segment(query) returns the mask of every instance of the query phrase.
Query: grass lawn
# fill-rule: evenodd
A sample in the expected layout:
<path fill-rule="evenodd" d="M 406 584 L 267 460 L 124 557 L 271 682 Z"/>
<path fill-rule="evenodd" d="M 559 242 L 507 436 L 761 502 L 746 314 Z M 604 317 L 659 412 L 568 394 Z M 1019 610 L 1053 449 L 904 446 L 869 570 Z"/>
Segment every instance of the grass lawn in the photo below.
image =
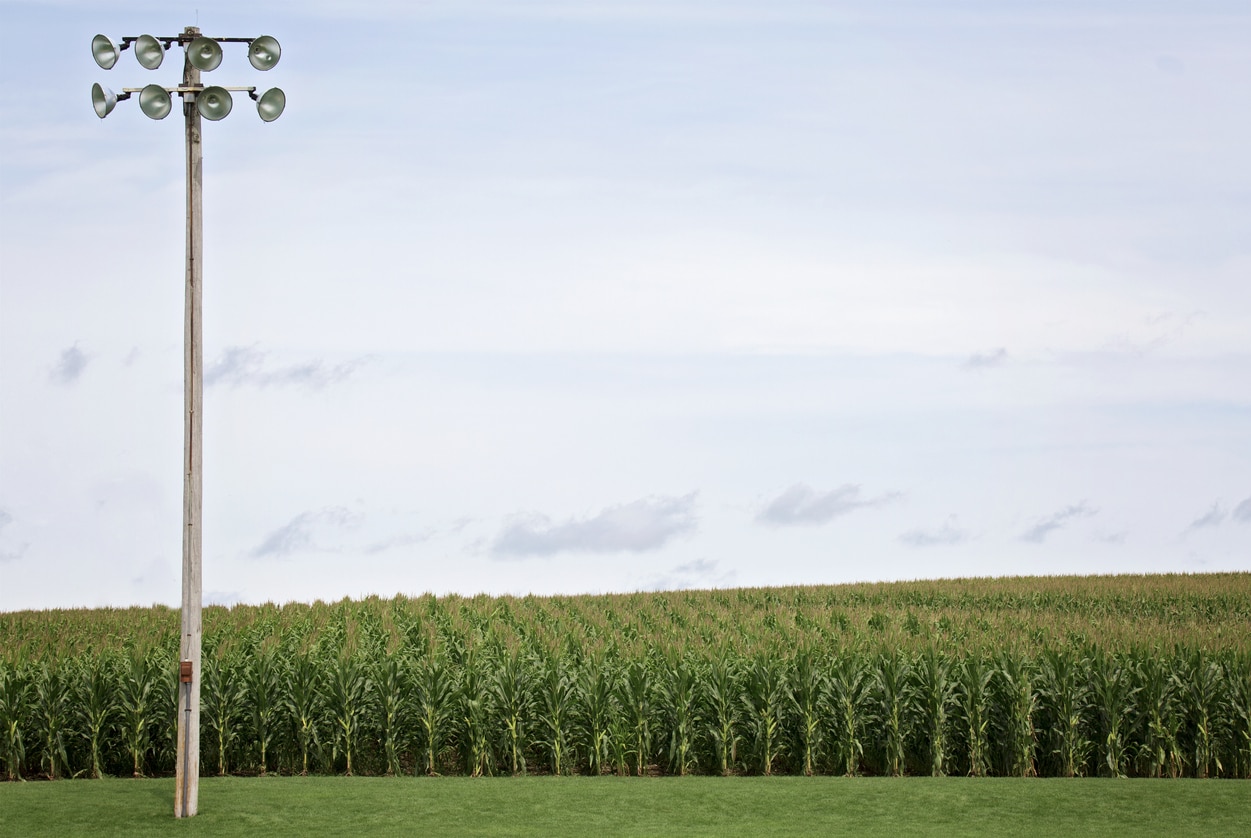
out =
<path fill-rule="evenodd" d="M 261 835 L 265 836 L 384 835 L 474 836 L 673 836 L 845 835 L 861 837 L 910 835 L 1079 836 L 1251 836 L 1251 781 L 1051 779 L 888 778 L 517 778 L 475 779 L 459 778 L 203 778 L 197 818 L 178 822 L 172 817 L 173 779 L 0 783 L 0 836 Z"/>

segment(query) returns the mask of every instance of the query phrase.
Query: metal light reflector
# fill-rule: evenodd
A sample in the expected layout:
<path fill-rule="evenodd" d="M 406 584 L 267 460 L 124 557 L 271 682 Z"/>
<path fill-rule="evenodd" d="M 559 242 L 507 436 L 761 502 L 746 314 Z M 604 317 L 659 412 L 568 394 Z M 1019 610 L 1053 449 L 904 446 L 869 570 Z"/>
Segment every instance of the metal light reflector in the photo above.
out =
<path fill-rule="evenodd" d="M 164 57 L 164 50 L 160 42 L 152 36 L 144 34 L 138 37 L 134 43 L 134 51 L 139 64 L 149 70 L 159 69 Z"/>
<path fill-rule="evenodd" d="M 187 55 L 192 65 L 198 69 L 206 72 L 216 69 L 222 61 L 222 49 L 215 40 L 205 37 L 198 37 L 191 41 L 187 48 Z"/>
<path fill-rule="evenodd" d="M 104 119 L 115 107 L 119 97 L 111 91 L 98 83 L 94 83 L 92 87 L 92 101 L 94 109 L 99 118 Z"/>
<path fill-rule="evenodd" d="M 97 64 L 103 69 L 110 69 L 115 65 L 119 55 L 119 50 L 108 37 L 102 34 L 98 34 L 93 38 L 91 47 L 93 56 Z"/>
<path fill-rule="evenodd" d="M 219 86 L 212 86 L 204 88 L 196 97 L 196 106 L 203 117 L 208 120 L 215 121 L 223 119 L 230 113 L 233 103 L 230 93 L 225 89 Z"/>
<path fill-rule="evenodd" d="M 271 69 L 278 63 L 281 55 L 281 49 L 277 40 L 271 36 L 266 35 L 254 39 L 249 47 L 248 56 L 250 62 L 254 68 L 264 71 Z"/>
<path fill-rule="evenodd" d="M 157 84 L 151 84 L 146 86 L 140 91 L 139 98 L 140 107 L 143 113 L 152 119 L 158 120 L 165 118 L 172 110 L 172 102 L 170 94 L 166 89 Z"/>
<path fill-rule="evenodd" d="M 279 88 L 271 88 L 261 95 L 257 103 L 257 108 L 261 119 L 267 123 L 276 120 L 282 113 L 285 108 L 285 93 Z"/>

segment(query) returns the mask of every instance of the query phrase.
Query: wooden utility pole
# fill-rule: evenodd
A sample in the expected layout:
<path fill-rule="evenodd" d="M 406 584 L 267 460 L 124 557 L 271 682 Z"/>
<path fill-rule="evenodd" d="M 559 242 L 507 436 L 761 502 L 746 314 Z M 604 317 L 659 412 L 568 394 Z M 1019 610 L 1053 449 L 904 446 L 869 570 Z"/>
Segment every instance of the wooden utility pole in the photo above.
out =
<path fill-rule="evenodd" d="M 179 703 L 176 762 L 175 817 L 191 817 L 197 813 L 200 758 L 200 723 L 202 612 L 202 404 L 203 400 L 201 311 L 202 255 L 202 169 L 201 116 L 194 99 L 196 93 L 182 94 L 186 131 L 187 211 L 185 315 L 184 446 L 184 501 Z M 200 87 L 200 71 L 185 57 L 183 88 Z M 186 27 L 185 34 L 191 40 L 200 34 L 198 27 Z"/>
<path fill-rule="evenodd" d="M 92 53 L 97 65 L 106 70 L 113 68 L 120 52 L 133 46 L 140 65 L 148 69 L 158 69 L 166 52 L 176 43 L 184 50 L 184 78 L 180 87 L 169 88 L 154 84 L 139 88 L 124 88 L 120 97 L 98 83 L 92 86 L 92 105 L 98 117 L 105 118 L 119 102 L 138 92 L 141 111 L 156 121 L 172 113 L 171 92 L 180 94 L 185 119 L 187 188 L 184 359 L 184 472 L 181 617 L 176 756 L 175 818 L 197 815 L 200 762 L 200 716 L 202 663 L 202 444 L 203 410 L 202 285 L 203 253 L 202 216 L 202 117 L 216 122 L 231 112 L 231 90 L 248 92 L 263 122 L 274 122 L 285 109 L 285 93 L 277 86 L 258 96 L 255 87 L 202 87 L 201 71 L 212 71 L 222 62 L 221 42 L 247 43 L 249 63 L 257 70 L 266 71 L 277 65 L 282 49 L 273 36 L 217 38 L 201 37 L 199 27 L 186 27 L 180 35 L 124 37 L 120 48 L 102 33 L 92 39 Z"/>

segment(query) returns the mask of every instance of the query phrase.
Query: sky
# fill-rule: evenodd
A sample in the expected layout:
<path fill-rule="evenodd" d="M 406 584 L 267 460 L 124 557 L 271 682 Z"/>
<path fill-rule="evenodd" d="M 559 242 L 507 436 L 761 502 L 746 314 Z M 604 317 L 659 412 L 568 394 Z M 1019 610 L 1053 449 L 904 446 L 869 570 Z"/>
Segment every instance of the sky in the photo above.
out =
<path fill-rule="evenodd" d="M 266 125 L 241 93 L 229 118 L 204 125 L 204 602 L 224 605 L 402 594 L 557 594 L 1011 575 L 1251 571 L 1251 7 L 1242 0 L 846 0 L 566 0 L 115 2 L 0 0 L 0 610 L 180 602 L 185 174 L 181 121 L 147 119 L 132 98 L 101 121 L 91 108 L 89 88 L 178 84 L 181 58 L 148 72 L 128 52 L 107 72 L 90 58 L 92 36 L 174 35 L 190 24 L 215 37 L 276 36 L 283 56 L 269 73 L 254 71 L 237 43 L 205 82 L 283 88 L 287 112 Z"/>

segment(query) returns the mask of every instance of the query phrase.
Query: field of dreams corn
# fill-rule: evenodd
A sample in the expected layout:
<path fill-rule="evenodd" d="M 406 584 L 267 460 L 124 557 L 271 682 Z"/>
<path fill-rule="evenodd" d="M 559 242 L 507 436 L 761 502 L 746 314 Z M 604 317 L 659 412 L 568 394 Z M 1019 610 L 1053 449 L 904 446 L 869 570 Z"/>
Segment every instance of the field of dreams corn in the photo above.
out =
<path fill-rule="evenodd" d="M 1180 576 L 1061 577 L 543 597 L 424 597 L 204 609 L 202 753 L 204 773 L 489 774 L 797 774 L 1210 777 L 1251 778 L 1251 573 Z M 161 607 L 0 613 L 0 763 L 5 779 L 170 775 L 174 772 L 178 612 Z"/>

